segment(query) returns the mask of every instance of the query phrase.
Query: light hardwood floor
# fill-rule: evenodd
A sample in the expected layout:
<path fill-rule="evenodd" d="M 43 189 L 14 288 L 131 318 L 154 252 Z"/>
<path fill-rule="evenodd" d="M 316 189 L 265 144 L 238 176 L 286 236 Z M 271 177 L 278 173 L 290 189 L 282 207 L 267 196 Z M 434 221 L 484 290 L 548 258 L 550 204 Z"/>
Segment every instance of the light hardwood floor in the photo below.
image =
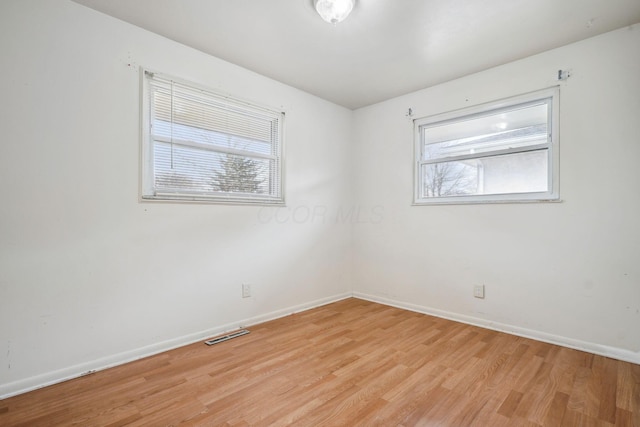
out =
<path fill-rule="evenodd" d="M 67 382 L 0 401 L 0 426 L 164 426 L 175 425 L 224 426 L 559 426 L 640 426 L 640 366 L 599 356 L 356 299 L 349 299 L 251 327 L 249 334 L 211 347 L 198 343 Z"/>

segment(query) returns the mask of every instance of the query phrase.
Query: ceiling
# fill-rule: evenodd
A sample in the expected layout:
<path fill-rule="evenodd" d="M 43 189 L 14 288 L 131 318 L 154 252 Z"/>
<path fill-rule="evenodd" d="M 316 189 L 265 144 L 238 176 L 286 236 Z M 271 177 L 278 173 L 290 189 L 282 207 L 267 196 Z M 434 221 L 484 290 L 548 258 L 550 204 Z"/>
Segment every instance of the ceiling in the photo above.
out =
<path fill-rule="evenodd" d="M 351 109 L 362 107 L 616 29 L 640 22 L 640 0 L 356 0 L 354 11 L 345 21 L 334 26 L 323 21 L 315 12 L 312 0 L 73 0 L 89 7 Z"/>

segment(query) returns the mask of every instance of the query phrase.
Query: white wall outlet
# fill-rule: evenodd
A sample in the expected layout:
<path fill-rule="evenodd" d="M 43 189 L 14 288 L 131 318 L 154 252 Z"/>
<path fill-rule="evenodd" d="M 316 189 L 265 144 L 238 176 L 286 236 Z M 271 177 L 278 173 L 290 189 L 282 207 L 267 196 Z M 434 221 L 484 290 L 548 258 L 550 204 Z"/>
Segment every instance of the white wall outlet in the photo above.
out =
<path fill-rule="evenodd" d="M 249 284 L 242 284 L 242 296 L 243 298 L 247 298 L 251 297 L 251 285 Z"/>
<path fill-rule="evenodd" d="M 485 295 L 485 290 L 484 285 L 475 285 L 474 288 L 474 297 L 484 299 Z"/>

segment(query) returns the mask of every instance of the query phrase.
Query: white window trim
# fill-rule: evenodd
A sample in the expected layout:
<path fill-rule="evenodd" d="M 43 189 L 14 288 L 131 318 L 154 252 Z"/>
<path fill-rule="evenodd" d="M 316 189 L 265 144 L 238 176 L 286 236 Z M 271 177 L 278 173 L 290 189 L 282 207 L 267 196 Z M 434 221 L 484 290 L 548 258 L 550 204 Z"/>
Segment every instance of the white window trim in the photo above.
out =
<path fill-rule="evenodd" d="M 199 84 L 145 68 L 140 67 L 140 79 L 141 95 L 140 110 L 141 124 L 140 128 L 141 134 L 140 154 L 141 164 L 139 180 L 139 197 L 141 201 L 150 202 L 195 202 L 217 204 L 275 206 L 285 206 L 285 147 L 284 112 L 280 112 L 273 108 L 244 100 L 237 97 L 221 93 Z M 278 147 L 278 156 L 265 155 L 260 153 L 250 153 L 251 157 L 270 159 L 279 157 L 280 175 L 278 185 L 278 196 L 257 194 L 249 197 L 240 195 L 220 192 L 209 194 L 190 193 L 185 192 L 175 193 L 155 191 L 153 176 L 154 172 L 153 151 L 150 147 L 153 143 L 153 133 L 147 128 L 150 124 L 149 91 L 149 85 L 146 80 L 145 73 L 150 73 L 189 87 L 201 90 L 222 100 L 226 100 L 237 105 L 245 105 L 251 109 L 262 110 L 272 113 L 278 113 L 282 116 L 278 122 L 278 132 L 280 136 Z M 216 150 L 229 154 L 244 155 L 243 151 L 230 148 Z M 187 145 L 199 146 L 198 142 L 177 141 Z M 159 137 L 155 138 L 159 140 L 166 139 Z"/>
<path fill-rule="evenodd" d="M 422 118 L 414 119 L 414 193 L 413 206 L 453 204 L 525 203 L 538 202 L 560 202 L 559 185 L 560 168 L 559 161 L 559 86 L 554 87 L 461 109 Z M 421 197 L 421 179 L 420 166 L 424 163 L 430 163 L 422 160 L 422 142 L 421 127 L 449 121 L 457 120 L 467 117 L 481 115 L 490 111 L 503 109 L 513 106 L 535 102 L 546 98 L 550 98 L 551 111 L 549 113 L 550 140 L 546 143 L 519 149 L 496 150 L 480 155 L 470 155 L 460 156 L 446 160 L 494 156 L 498 154 L 508 154 L 512 152 L 525 152 L 548 147 L 548 174 L 549 190 L 545 192 L 518 193 L 461 196 Z M 440 159 L 432 163 L 444 161 Z"/>

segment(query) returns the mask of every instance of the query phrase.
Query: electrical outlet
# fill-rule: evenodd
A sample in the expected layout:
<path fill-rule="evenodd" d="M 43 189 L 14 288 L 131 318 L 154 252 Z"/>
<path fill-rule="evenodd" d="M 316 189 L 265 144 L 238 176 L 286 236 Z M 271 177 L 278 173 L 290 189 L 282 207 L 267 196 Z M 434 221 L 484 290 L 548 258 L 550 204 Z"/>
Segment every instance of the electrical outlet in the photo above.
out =
<path fill-rule="evenodd" d="M 485 292 L 484 285 L 475 285 L 474 288 L 474 297 L 477 298 L 484 299 L 485 295 Z"/>
<path fill-rule="evenodd" d="M 249 284 L 242 284 L 242 296 L 243 298 L 247 298 L 251 297 L 251 285 Z"/>

